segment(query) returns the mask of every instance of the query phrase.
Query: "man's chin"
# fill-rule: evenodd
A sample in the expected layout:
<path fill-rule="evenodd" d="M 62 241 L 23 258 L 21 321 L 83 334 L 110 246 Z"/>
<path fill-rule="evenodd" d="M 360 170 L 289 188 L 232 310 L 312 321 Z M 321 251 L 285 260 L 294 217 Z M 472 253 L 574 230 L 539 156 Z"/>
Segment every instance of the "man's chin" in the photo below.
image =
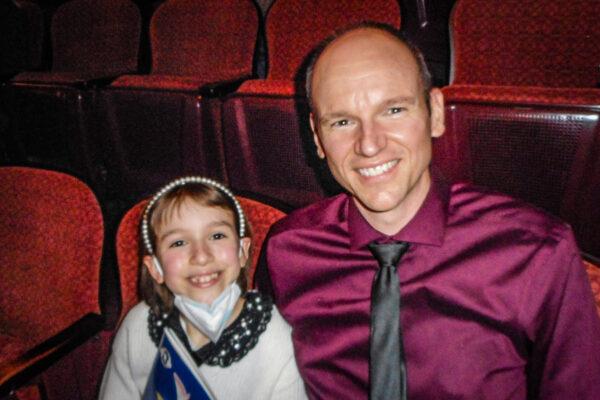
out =
<path fill-rule="evenodd" d="M 361 197 L 353 196 L 359 208 L 366 212 L 374 214 L 383 214 L 395 210 L 401 202 L 396 198 L 387 197 L 383 198 L 377 198 L 377 195 L 373 198 L 362 196 Z"/>

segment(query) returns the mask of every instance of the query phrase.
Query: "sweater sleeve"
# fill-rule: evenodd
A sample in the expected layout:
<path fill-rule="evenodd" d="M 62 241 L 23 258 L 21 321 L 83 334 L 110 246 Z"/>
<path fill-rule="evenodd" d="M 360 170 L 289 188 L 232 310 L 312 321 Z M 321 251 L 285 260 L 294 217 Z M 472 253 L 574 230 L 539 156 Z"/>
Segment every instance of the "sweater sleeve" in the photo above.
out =
<path fill-rule="evenodd" d="M 112 352 L 105 370 L 100 390 L 99 400 L 141 399 L 156 350 L 149 339 L 145 323 L 145 316 L 147 312 L 147 306 L 139 305 L 132 309 L 123 322 L 117 333 L 112 346 Z"/>
<path fill-rule="evenodd" d="M 305 389 L 303 381 L 300 376 L 299 372 L 296 365 L 295 358 L 291 357 L 283 367 L 275 385 L 273 392 L 270 398 L 273 400 L 280 400 L 284 399 L 295 400 L 303 400 L 308 398 Z"/>

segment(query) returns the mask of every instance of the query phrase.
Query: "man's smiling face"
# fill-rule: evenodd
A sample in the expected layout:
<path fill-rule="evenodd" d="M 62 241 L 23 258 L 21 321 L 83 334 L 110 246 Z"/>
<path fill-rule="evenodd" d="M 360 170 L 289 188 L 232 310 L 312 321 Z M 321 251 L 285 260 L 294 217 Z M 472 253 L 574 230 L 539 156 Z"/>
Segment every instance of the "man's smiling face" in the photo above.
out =
<path fill-rule="evenodd" d="M 348 33 L 335 41 L 325 50 L 315 65 L 312 81 L 313 112 L 311 122 L 319 156 L 325 157 L 336 180 L 354 197 L 361 212 L 372 225 L 382 231 L 388 229 L 378 225 L 382 220 L 398 221 L 413 217 L 425 198 L 430 184 L 429 165 L 431 158 L 431 138 L 443 134 L 443 99 L 438 89 L 431 92 L 431 113 L 427 105 L 417 63 L 410 50 L 388 33 L 366 28 Z"/>

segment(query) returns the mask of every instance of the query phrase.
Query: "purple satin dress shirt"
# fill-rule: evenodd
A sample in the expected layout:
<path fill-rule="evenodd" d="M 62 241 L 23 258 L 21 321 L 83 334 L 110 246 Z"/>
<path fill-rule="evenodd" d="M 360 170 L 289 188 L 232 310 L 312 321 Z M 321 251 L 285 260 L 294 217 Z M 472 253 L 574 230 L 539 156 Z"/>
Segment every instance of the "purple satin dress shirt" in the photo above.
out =
<path fill-rule="evenodd" d="M 294 212 L 273 227 L 263 260 L 268 266 L 268 275 L 259 271 L 257 284 L 264 288 L 271 286 L 278 307 L 292 327 L 297 360 L 311 399 L 364 399 L 368 397 L 369 375 L 370 291 L 377 264 L 366 245 L 375 239 L 408 241 L 412 245 L 398 267 L 402 305 L 401 315 L 408 372 L 408 394 L 410 399 L 600 399 L 600 320 L 597 316 L 589 284 L 571 230 L 567 225 L 524 203 L 463 184 L 448 186 L 434 181 L 425 202 L 411 222 L 394 236 L 388 237 L 374 230 L 362 216 L 348 195 L 343 194 Z"/>

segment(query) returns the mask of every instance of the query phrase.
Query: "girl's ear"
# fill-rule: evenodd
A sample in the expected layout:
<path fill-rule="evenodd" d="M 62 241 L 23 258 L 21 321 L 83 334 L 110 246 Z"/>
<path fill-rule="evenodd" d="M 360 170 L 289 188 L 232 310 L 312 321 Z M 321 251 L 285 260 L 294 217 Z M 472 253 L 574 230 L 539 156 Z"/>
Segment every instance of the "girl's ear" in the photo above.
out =
<path fill-rule="evenodd" d="M 249 252 L 251 243 L 251 239 L 247 237 L 243 237 L 245 238 L 240 239 L 239 258 L 240 264 L 243 269 L 249 257 Z"/>
<path fill-rule="evenodd" d="M 162 284 L 164 281 L 163 271 L 160 262 L 156 256 L 146 255 L 143 258 L 143 263 L 152 277 L 158 284 Z"/>

